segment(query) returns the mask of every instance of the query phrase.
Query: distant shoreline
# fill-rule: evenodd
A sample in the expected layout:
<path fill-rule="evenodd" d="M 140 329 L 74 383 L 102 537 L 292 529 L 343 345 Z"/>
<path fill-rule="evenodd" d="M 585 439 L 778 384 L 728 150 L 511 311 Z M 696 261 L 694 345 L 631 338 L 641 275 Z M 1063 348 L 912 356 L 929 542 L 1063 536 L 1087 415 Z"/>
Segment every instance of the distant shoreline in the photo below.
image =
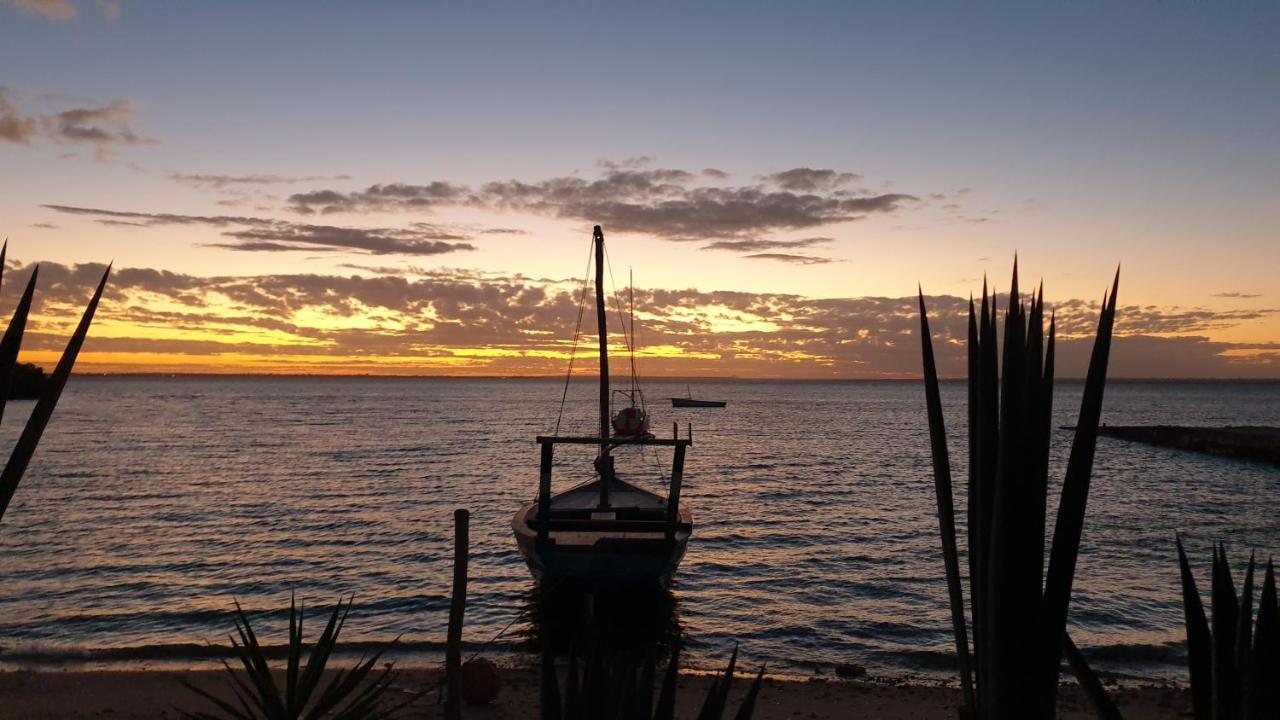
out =
<path fill-rule="evenodd" d="M 228 373 L 120 372 L 74 372 L 75 377 L 106 378 L 185 378 L 210 379 L 363 379 L 403 381 L 410 380 L 458 380 L 563 381 L 564 375 L 466 375 L 420 374 L 414 375 L 335 373 Z M 646 376 L 646 382 L 783 383 L 809 384 L 820 383 L 920 383 L 921 377 L 846 378 L 785 378 L 722 376 Z M 1255 385 L 1280 383 L 1280 378 L 1213 378 L 1110 377 L 1108 383 L 1201 384 L 1205 383 Z M 1085 381 L 1083 377 L 1061 377 L 1056 382 L 1076 383 Z M 939 380 L 945 383 L 957 383 L 966 381 L 963 377 L 944 377 Z M 596 378 L 594 374 L 575 374 L 575 379 L 583 381 Z"/>

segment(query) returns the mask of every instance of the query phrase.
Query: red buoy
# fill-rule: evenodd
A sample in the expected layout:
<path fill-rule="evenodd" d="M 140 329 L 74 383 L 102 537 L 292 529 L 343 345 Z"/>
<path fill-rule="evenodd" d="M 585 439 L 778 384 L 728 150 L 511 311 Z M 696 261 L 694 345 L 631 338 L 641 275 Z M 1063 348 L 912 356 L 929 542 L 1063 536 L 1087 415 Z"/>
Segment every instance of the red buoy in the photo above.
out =
<path fill-rule="evenodd" d="M 500 688 L 500 677 L 496 665 L 489 660 L 482 657 L 478 657 L 467 661 L 461 668 L 461 691 L 462 699 L 469 705 L 476 706 L 489 704 L 497 698 Z"/>

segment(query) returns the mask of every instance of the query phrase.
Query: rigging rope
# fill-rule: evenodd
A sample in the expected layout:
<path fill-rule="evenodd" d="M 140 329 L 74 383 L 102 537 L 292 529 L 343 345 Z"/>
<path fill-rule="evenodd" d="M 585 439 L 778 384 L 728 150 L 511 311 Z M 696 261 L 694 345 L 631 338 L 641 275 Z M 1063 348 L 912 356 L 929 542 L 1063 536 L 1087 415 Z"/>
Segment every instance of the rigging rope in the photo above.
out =
<path fill-rule="evenodd" d="M 553 435 L 558 437 L 559 431 L 561 426 L 569 388 L 577 348 L 581 333 L 581 328 L 588 288 L 590 283 L 591 252 L 589 251 L 578 307 L 578 314 L 574 332 L 569 361 L 560 405 Z"/>
<path fill-rule="evenodd" d="M 582 324 L 591 283 L 590 282 L 593 245 L 589 250 L 578 306 L 578 315 L 576 320 L 569 361 L 553 436 L 558 436 L 561 428 L 577 350 L 581 337 Z M 639 391 L 639 376 L 635 358 L 636 341 L 634 335 L 634 324 L 629 325 L 622 307 L 621 296 L 612 272 L 607 246 L 605 250 L 606 268 L 613 291 L 614 308 L 618 315 L 624 338 L 624 344 L 628 351 L 630 358 L 632 391 L 630 397 L 634 406 L 635 396 L 639 395 L 641 411 L 645 410 L 643 391 Z M 665 486 L 667 478 L 658 459 L 645 451 L 646 447 L 640 446 L 641 461 L 650 464 L 656 468 L 660 480 Z"/>
<path fill-rule="evenodd" d="M 628 350 L 630 358 L 632 392 L 630 396 L 634 406 L 637 394 L 640 400 L 640 409 L 647 412 L 643 391 L 639 390 L 639 376 L 635 356 L 635 351 L 638 344 L 635 334 L 634 315 L 630 325 L 626 322 L 627 318 L 622 308 L 621 295 L 613 275 L 607 247 L 605 248 L 606 266 L 613 292 L 614 307 L 618 314 L 623 331 L 625 345 Z M 649 465 L 654 471 L 663 486 L 667 488 L 669 478 L 660 459 L 656 455 L 647 452 L 647 447 L 640 444 L 639 449 L 641 463 Z M 629 289 L 634 294 L 633 281 Z"/>
<path fill-rule="evenodd" d="M 613 287 L 613 298 L 615 309 L 619 317 L 619 322 L 623 330 L 624 342 L 630 357 L 632 391 L 630 397 L 634 406 L 636 394 L 640 395 L 640 407 L 643 412 L 645 408 L 643 393 L 638 391 L 639 379 L 635 358 L 635 339 L 633 335 L 634 327 L 628 327 L 627 318 L 623 311 L 619 290 L 613 276 L 607 246 L 605 250 L 606 265 L 610 282 Z"/>

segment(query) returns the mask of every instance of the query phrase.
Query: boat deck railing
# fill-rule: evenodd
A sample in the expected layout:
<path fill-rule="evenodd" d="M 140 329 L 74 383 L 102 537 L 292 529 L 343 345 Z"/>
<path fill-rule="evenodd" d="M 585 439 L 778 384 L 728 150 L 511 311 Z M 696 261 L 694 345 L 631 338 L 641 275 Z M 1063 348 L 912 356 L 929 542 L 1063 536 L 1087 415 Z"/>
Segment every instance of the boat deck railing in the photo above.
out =
<path fill-rule="evenodd" d="M 609 445 L 643 445 L 666 446 L 690 446 L 694 443 L 691 437 L 679 438 L 673 438 L 613 436 L 608 439 Z M 597 436 L 537 436 L 536 441 L 540 444 L 578 444 L 599 445 L 601 439 Z"/>
<path fill-rule="evenodd" d="M 691 428 L 687 437 L 678 437 L 678 426 L 673 426 L 675 438 L 660 438 L 649 436 L 627 437 L 614 437 L 609 439 L 610 445 L 672 446 L 674 450 L 666 510 L 665 533 L 667 539 L 673 538 L 680 524 L 679 505 L 686 448 L 693 444 Z M 544 542 L 548 537 L 552 522 L 551 503 L 551 487 L 554 447 L 558 444 L 573 444 L 600 445 L 600 436 L 536 436 L 541 449 L 537 514 L 538 538 Z M 601 473 L 601 501 L 596 510 L 609 510 L 608 491 L 612 474 L 612 466 L 610 462 Z"/>

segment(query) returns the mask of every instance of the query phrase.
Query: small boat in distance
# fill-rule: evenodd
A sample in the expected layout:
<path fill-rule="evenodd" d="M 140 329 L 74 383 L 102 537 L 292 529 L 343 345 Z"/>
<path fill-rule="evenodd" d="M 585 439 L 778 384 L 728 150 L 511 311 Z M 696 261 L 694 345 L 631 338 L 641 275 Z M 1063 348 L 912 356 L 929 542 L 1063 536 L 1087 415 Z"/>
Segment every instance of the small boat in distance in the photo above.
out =
<path fill-rule="evenodd" d="M 688 384 L 686 387 L 687 397 L 671 397 L 670 399 L 673 407 L 704 408 L 722 408 L 726 407 L 726 401 L 721 401 L 697 399 L 692 398 Z"/>
<path fill-rule="evenodd" d="M 599 343 L 599 429 L 596 437 L 538 436 L 541 458 L 537 500 L 521 507 L 511 521 L 517 545 L 532 574 L 546 586 L 566 582 L 597 587 L 668 584 L 683 556 L 693 528 L 691 512 L 679 504 L 685 454 L 692 441 L 690 432 L 686 437 L 656 438 L 651 432 L 633 367 L 631 392 L 617 392 L 630 398 L 630 404 L 610 418 L 611 393 L 604 288 L 604 237 L 599 225 L 593 231 L 595 267 L 595 293 Z M 669 498 L 621 479 L 615 469 L 613 450 L 631 446 L 672 446 L 674 455 L 670 473 Z M 551 486 L 554 446 L 564 444 L 598 445 L 594 466 L 595 479 L 553 496 Z M 628 335 L 625 319 L 622 326 L 634 354 L 634 326 Z"/>

